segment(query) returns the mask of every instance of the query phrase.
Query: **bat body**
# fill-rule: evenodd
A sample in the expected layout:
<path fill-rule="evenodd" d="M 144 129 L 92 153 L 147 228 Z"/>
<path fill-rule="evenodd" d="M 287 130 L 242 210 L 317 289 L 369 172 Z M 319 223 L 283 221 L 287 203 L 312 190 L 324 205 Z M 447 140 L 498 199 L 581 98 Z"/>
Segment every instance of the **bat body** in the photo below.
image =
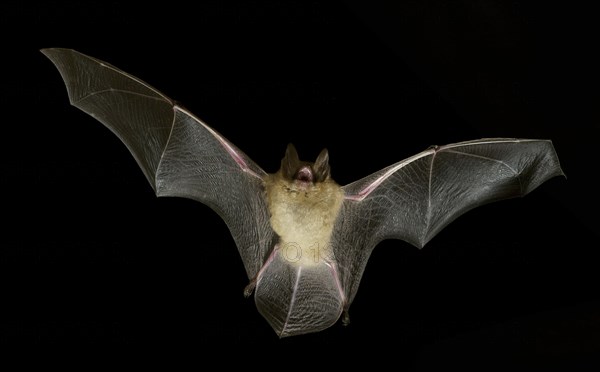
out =
<path fill-rule="evenodd" d="M 69 49 L 45 49 L 41 50 L 58 68 L 65 82 L 71 103 L 100 121 L 117 135 L 129 149 L 158 196 L 172 196 L 190 198 L 208 205 L 224 219 L 236 243 L 250 281 L 244 292 L 248 297 L 253 291 L 257 308 L 280 337 L 319 331 L 331 326 L 344 314 L 345 322 L 368 259 L 374 247 L 383 239 L 401 239 L 421 248 L 442 229 L 459 216 L 475 207 L 498 200 L 525 195 L 550 178 L 563 174 L 551 141 L 502 138 L 483 139 L 433 147 L 348 185 L 340 186 L 331 178 L 327 151 L 323 150 L 314 163 L 301 161 L 294 147 L 289 145 L 278 172 L 269 175 L 225 138 L 172 100 L 142 81 L 104 62 Z"/>

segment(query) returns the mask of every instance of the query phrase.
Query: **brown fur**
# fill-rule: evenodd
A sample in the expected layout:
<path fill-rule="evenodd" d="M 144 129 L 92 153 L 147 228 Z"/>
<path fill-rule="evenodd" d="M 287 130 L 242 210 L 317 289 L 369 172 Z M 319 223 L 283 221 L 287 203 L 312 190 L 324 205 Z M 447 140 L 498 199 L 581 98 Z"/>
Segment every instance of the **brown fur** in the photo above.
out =
<path fill-rule="evenodd" d="M 339 185 L 330 179 L 305 186 L 295 181 L 290 181 L 279 172 L 268 177 L 266 181 L 266 189 L 268 205 L 271 217 L 270 221 L 274 230 L 280 237 L 279 248 L 283 257 L 290 262 L 301 265 L 313 265 L 331 257 L 331 250 L 329 243 L 333 227 L 341 206 L 344 194 Z"/>

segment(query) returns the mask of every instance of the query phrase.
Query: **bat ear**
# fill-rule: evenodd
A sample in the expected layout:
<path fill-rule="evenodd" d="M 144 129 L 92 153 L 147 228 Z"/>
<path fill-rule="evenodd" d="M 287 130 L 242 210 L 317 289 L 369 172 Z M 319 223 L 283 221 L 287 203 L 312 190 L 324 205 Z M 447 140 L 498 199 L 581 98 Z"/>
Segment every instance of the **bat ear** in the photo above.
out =
<path fill-rule="evenodd" d="M 285 155 L 281 162 L 281 171 L 287 179 L 293 179 L 296 171 L 300 167 L 300 162 L 298 154 L 293 144 L 289 143 L 287 147 Z"/>
<path fill-rule="evenodd" d="M 330 174 L 330 167 L 328 163 L 329 157 L 327 149 L 323 149 L 317 158 L 313 166 L 315 175 L 317 181 L 323 181 L 329 178 Z"/>

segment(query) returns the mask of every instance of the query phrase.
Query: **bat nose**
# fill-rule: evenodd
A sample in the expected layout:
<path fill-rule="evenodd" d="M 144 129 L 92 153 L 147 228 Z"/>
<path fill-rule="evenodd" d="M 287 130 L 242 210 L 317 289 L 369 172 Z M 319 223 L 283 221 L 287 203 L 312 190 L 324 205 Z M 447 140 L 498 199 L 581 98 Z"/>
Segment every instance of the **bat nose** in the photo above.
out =
<path fill-rule="evenodd" d="M 307 182 L 305 183 L 313 182 L 314 179 L 313 172 L 309 166 L 302 166 L 298 171 L 295 178 L 300 181 Z"/>
<path fill-rule="evenodd" d="M 335 276 L 330 267 L 324 264 L 309 266 L 303 266 L 291 264 L 280 257 L 275 257 L 272 263 L 266 268 L 257 282 L 255 293 L 255 302 L 260 313 L 269 323 L 280 338 L 320 331 L 329 327 L 336 323 L 343 311 L 343 301 Z"/>

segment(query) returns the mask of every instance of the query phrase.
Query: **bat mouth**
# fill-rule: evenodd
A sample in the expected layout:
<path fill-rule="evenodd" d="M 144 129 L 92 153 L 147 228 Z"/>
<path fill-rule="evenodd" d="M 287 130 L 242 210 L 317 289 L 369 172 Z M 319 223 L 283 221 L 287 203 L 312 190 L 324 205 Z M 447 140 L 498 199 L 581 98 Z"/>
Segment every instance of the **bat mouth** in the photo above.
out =
<path fill-rule="evenodd" d="M 303 183 L 312 183 L 314 180 L 314 176 L 313 172 L 309 166 L 302 166 L 297 172 L 295 176 L 295 179 Z"/>

